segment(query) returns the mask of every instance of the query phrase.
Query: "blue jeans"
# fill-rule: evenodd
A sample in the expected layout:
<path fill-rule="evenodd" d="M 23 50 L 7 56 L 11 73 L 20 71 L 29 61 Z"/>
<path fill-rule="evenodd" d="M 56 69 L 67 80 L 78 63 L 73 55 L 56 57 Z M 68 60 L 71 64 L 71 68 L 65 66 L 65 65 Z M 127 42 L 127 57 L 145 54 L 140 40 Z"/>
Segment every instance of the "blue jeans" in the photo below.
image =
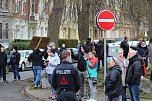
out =
<path fill-rule="evenodd" d="M 52 94 L 56 94 L 56 91 L 53 89 L 52 84 L 52 74 L 47 74 L 48 80 L 49 83 L 51 88 Z"/>
<path fill-rule="evenodd" d="M 14 78 L 15 80 L 17 76 L 19 81 L 21 79 L 20 76 L 18 69 L 18 66 L 20 65 L 15 64 L 13 65 L 11 65 L 12 71 L 13 69 Z"/>
<path fill-rule="evenodd" d="M 127 101 L 126 92 L 126 90 L 127 86 L 122 86 L 122 101 Z"/>
<path fill-rule="evenodd" d="M 40 83 L 40 79 L 42 68 L 41 66 L 33 66 L 33 69 L 35 77 L 34 83 L 37 87 Z"/>
<path fill-rule="evenodd" d="M 131 101 L 140 101 L 139 94 L 139 85 L 129 85 L 128 88 L 129 86 L 130 97 Z"/>

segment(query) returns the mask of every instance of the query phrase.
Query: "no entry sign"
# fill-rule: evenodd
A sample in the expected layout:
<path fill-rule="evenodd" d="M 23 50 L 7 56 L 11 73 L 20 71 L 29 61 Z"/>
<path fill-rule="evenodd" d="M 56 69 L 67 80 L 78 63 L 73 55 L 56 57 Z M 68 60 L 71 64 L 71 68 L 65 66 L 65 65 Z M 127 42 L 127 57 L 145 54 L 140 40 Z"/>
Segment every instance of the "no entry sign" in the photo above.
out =
<path fill-rule="evenodd" d="M 115 21 L 115 17 L 113 13 L 107 10 L 105 10 L 100 12 L 99 12 L 96 17 L 96 22 L 99 28 L 101 28 L 103 30 L 108 30 L 112 29 L 115 24 L 116 20 Z"/>

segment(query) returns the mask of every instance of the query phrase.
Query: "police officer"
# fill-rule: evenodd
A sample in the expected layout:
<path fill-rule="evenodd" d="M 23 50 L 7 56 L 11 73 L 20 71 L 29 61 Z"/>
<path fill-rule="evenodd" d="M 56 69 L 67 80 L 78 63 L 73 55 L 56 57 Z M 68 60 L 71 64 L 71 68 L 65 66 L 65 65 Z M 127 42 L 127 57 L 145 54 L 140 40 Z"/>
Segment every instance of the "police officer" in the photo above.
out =
<path fill-rule="evenodd" d="M 76 94 L 80 88 L 80 78 L 78 70 L 70 63 L 71 59 L 71 54 L 70 52 L 65 50 L 65 51 L 62 52 L 60 56 L 61 56 L 62 61 L 61 64 L 56 67 L 54 71 L 52 77 L 53 75 L 52 85 L 54 89 L 58 92 L 57 101 L 78 101 L 76 95 Z"/>

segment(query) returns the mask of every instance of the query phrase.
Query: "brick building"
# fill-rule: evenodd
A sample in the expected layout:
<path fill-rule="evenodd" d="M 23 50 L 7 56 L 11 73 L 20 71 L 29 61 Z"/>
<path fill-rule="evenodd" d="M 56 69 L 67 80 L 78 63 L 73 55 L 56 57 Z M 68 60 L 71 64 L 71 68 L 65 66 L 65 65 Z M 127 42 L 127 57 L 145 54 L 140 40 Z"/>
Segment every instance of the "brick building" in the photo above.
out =
<path fill-rule="evenodd" d="M 47 36 L 48 17 L 51 11 L 50 9 L 49 9 L 51 5 L 47 5 L 48 0 L 12 0 L 11 11 L 10 11 L 12 18 L 11 25 L 12 25 L 10 29 L 11 29 L 13 35 L 13 39 L 25 39 L 29 40 L 30 39 L 34 36 Z"/>

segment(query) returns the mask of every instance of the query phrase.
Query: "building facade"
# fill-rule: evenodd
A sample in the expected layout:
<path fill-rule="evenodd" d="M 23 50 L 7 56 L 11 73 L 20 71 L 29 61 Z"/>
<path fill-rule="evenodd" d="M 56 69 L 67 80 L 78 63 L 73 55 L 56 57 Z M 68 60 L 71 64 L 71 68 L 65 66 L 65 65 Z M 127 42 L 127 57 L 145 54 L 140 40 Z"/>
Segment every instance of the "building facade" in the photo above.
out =
<path fill-rule="evenodd" d="M 9 5 L 8 0 L 0 0 L 0 39 L 9 39 L 9 29 L 8 31 L 9 23 Z"/>
<path fill-rule="evenodd" d="M 49 15 L 51 12 L 50 5 L 46 4 L 48 3 L 48 0 L 12 0 L 11 12 L 12 18 L 11 25 L 11 30 L 13 35 L 13 39 L 29 40 L 34 36 L 47 36 L 48 23 L 48 19 Z"/>

